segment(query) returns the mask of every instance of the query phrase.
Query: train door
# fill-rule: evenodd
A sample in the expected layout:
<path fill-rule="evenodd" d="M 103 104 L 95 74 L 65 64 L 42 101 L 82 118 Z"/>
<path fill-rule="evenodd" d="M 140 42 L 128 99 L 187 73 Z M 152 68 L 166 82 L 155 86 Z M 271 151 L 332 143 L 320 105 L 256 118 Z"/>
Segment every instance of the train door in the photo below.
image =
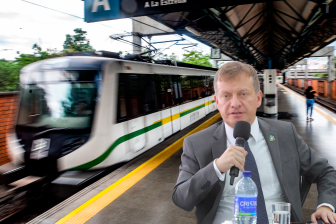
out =
<path fill-rule="evenodd" d="M 205 97 L 204 100 L 205 110 L 205 114 L 206 116 L 209 112 L 209 106 L 208 97 Z"/>
<path fill-rule="evenodd" d="M 135 74 L 120 74 L 120 81 L 124 82 L 126 86 L 126 90 L 125 93 L 127 101 L 127 113 L 128 119 L 127 123 L 129 140 L 129 149 L 135 153 L 146 147 L 145 124 L 146 126 L 144 114 L 145 114 L 143 89 L 140 77 Z"/>
<path fill-rule="evenodd" d="M 134 152 L 137 152 L 144 148 L 146 146 L 145 129 L 145 122 L 144 117 L 139 117 L 128 121 L 128 129 L 130 138 L 129 143 L 130 150 Z"/>
<path fill-rule="evenodd" d="M 172 121 L 171 110 L 169 109 L 165 109 L 167 110 L 163 110 L 159 113 L 161 113 L 161 117 L 163 132 L 163 137 L 166 138 L 173 134 Z"/>
<path fill-rule="evenodd" d="M 207 105 L 208 111 L 209 113 L 213 112 L 212 97 L 213 96 L 209 96 L 208 98 L 207 96 L 207 104 L 208 106 Z"/>
<path fill-rule="evenodd" d="M 172 132 L 175 133 L 179 131 L 180 131 L 181 127 L 180 120 L 180 106 L 176 106 L 170 109 L 171 110 L 172 124 Z"/>
<path fill-rule="evenodd" d="M 181 84 L 181 80 L 180 76 L 176 75 L 172 76 L 171 77 L 171 81 L 173 89 L 173 92 L 175 104 L 180 104 L 177 106 L 175 106 L 171 108 L 172 124 L 173 133 L 175 133 L 181 130 L 181 129 L 180 108 L 183 100 L 183 94 Z"/>

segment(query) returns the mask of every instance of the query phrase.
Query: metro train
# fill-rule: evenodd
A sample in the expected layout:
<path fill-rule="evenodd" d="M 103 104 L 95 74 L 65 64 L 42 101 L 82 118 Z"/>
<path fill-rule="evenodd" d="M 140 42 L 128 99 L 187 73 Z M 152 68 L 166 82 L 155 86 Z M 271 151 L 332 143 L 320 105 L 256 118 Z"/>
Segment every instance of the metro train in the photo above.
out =
<path fill-rule="evenodd" d="M 160 143 L 173 134 L 187 127 L 216 109 L 214 98 L 213 80 L 216 70 L 209 68 L 190 68 L 181 62 L 181 66 L 167 65 L 96 56 L 69 56 L 44 60 L 33 63 L 23 68 L 20 74 L 20 82 L 21 88 L 17 119 L 14 132 L 8 136 L 8 140 L 10 155 L 14 164 L 19 167 L 24 165 L 27 175 L 43 176 L 50 173 L 79 170 L 89 170 L 102 169 L 122 162 L 126 162 L 134 158 Z"/>

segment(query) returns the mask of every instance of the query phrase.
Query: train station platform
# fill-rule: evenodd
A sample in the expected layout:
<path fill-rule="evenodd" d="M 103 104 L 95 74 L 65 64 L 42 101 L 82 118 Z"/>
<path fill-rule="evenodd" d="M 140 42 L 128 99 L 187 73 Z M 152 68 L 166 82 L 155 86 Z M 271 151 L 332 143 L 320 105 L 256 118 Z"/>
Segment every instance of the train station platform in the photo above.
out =
<path fill-rule="evenodd" d="M 50 223 L 104 223 L 123 224 L 127 223 L 146 224 L 187 224 L 196 223 L 195 211 L 187 212 L 175 206 L 172 200 L 172 193 L 178 176 L 181 160 L 183 137 L 201 130 L 222 119 L 217 111 L 212 113 L 140 156 L 114 171 L 102 179 L 79 192 L 43 214 L 30 221 L 29 224 L 41 223 L 45 224 Z M 328 158 L 331 165 L 336 166 L 336 151 L 331 140 L 336 136 L 336 115 L 321 106 L 316 105 L 313 114 L 314 121 L 306 122 L 306 107 L 304 98 L 288 88 L 278 85 L 278 99 L 279 119 L 293 123 L 297 131 L 307 143 L 322 156 Z M 310 215 L 316 210 L 317 198 L 317 187 L 313 184 L 303 207 L 304 216 L 305 220 L 310 220 Z M 258 114 L 262 114 L 262 108 L 258 108 Z"/>

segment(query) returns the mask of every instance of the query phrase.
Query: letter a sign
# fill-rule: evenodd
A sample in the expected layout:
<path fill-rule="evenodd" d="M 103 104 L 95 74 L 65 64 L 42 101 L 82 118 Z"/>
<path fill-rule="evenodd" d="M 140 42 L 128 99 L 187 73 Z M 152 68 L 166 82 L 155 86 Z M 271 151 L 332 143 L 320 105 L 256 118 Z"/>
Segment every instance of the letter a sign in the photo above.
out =
<path fill-rule="evenodd" d="M 88 22 L 93 22 L 107 20 L 116 19 L 120 18 L 120 0 L 85 0 L 85 21 Z"/>

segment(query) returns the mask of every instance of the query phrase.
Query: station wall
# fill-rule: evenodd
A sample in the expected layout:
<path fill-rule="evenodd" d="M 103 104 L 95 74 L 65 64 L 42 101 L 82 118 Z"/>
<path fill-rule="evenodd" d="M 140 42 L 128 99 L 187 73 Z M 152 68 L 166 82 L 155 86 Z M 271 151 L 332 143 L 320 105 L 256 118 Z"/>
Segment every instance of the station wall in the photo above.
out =
<path fill-rule="evenodd" d="M 6 163 L 10 162 L 10 157 L 9 157 L 7 149 L 8 149 L 7 142 L 7 133 L 8 133 L 13 130 L 15 120 L 18 101 L 18 92 L 9 92 L 7 93 L 0 93 L 0 165 L 6 164 Z"/>
<path fill-rule="evenodd" d="M 307 89 L 309 81 L 311 84 L 311 85 L 316 92 L 317 92 L 319 96 L 326 97 L 327 99 L 328 95 L 328 83 L 326 79 L 287 79 L 288 84 L 304 90 Z M 331 87 L 331 91 L 332 99 L 335 100 L 336 100 L 336 80 L 332 82 Z"/>

